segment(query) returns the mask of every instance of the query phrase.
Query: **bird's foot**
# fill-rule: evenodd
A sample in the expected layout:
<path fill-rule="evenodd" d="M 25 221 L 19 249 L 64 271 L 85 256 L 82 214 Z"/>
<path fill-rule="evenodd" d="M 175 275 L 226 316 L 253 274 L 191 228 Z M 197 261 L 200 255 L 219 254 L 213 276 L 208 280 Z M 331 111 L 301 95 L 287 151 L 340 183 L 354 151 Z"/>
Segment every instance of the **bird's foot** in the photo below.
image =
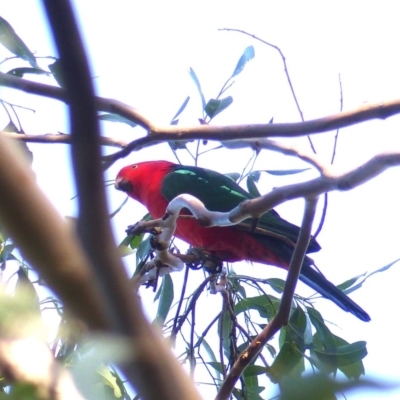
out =
<path fill-rule="evenodd" d="M 190 248 L 187 254 L 193 256 L 193 260 L 187 264 L 190 268 L 195 270 L 203 268 L 210 274 L 220 274 L 222 270 L 223 262 L 213 254 L 204 250 L 203 248 Z"/>
<path fill-rule="evenodd" d="M 125 231 L 127 235 L 131 235 L 136 236 L 145 233 L 149 233 L 156 236 L 160 234 L 162 230 L 160 227 L 152 226 L 153 225 L 153 221 L 147 221 L 143 220 L 145 221 L 140 221 L 132 225 L 129 225 Z"/>

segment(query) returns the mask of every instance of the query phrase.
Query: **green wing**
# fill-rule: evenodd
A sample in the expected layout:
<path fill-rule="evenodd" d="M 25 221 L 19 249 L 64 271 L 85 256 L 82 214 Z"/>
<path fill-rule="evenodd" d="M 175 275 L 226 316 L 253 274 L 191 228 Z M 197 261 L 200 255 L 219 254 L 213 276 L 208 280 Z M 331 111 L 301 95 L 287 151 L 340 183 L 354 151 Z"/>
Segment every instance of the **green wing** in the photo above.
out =
<path fill-rule="evenodd" d="M 203 202 L 206 207 L 211 211 L 228 212 L 234 208 L 243 201 L 253 197 L 230 178 L 217 172 L 210 170 L 197 167 L 177 165 L 173 170 L 164 177 L 162 187 L 162 195 L 169 201 L 180 194 L 185 193 L 191 194 Z M 280 217 L 276 211 L 271 210 L 261 216 L 258 225 L 259 228 L 284 236 L 294 242 L 296 242 L 300 228 L 294 225 Z M 310 244 L 308 252 L 318 251 L 320 247 L 314 239 Z M 251 223 L 251 219 L 243 221 L 241 225 L 244 229 L 250 229 Z M 262 240 L 263 234 L 255 234 Z"/>

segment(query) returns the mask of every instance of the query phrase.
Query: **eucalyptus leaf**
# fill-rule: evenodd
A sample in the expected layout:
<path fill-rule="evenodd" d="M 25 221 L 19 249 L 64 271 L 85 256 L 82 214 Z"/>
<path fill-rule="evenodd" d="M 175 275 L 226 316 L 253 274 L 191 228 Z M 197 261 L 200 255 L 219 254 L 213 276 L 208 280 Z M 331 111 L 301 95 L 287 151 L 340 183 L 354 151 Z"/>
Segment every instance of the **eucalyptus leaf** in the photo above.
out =
<path fill-rule="evenodd" d="M 235 306 L 235 314 L 237 315 L 244 311 L 255 310 L 259 312 L 260 316 L 264 318 L 269 319 L 275 316 L 277 311 L 279 307 L 280 300 L 270 295 L 262 295 L 258 296 L 245 298 L 239 301 Z"/>
<path fill-rule="evenodd" d="M 49 70 L 52 72 L 54 78 L 59 85 L 61 87 L 65 87 L 65 84 L 63 75 L 62 70 L 61 63 L 59 59 L 58 59 L 52 64 L 48 65 Z"/>
<path fill-rule="evenodd" d="M 305 171 L 312 169 L 310 168 L 302 168 L 304 169 L 299 169 L 281 170 L 264 170 L 261 172 L 265 172 L 271 175 L 277 176 L 281 176 L 290 175 L 301 173 Z"/>
<path fill-rule="evenodd" d="M 315 328 L 321 339 L 324 349 L 328 349 L 330 350 L 336 348 L 336 342 L 334 336 L 330 331 L 325 324 L 323 319 L 321 315 L 318 311 L 310 307 L 306 307 L 308 315 L 312 324 Z"/>
<path fill-rule="evenodd" d="M 175 115 L 171 120 L 171 125 L 176 125 L 177 123 L 177 122 L 174 124 L 175 121 L 178 116 L 183 112 L 187 105 L 190 99 L 190 96 L 187 96 L 183 103 Z"/>
<path fill-rule="evenodd" d="M 282 347 L 274 361 L 268 371 L 268 375 L 273 382 L 279 382 L 287 375 L 294 371 L 298 364 L 301 362 L 304 368 L 304 362 L 303 355 L 294 343 L 285 342 Z"/>
<path fill-rule="evenodd" d="M 37 63 L 35 57 L 33 54 L 22 40 L 17 34 L 13 28 L 4 18 L 0 17 L 0 43 L 16 56 L 29 62 L 33 68 L 41 69 Z"/>
<path fill-rule="evenodd" d="M 348 294 L 360 288 L 367 279 L 377 273 L 383 272 L 389 269 L 390 268 L 399 261 L 400 261 L 400 259 L 397 259 L 382 267 L 366 275 L 364 279 L 363 279 L 357 284 L 348 288 L 349 289 L 343 290 L 345 294 Z M 338 286 L 340 286 L 346 284 L 346 282 L 345 282 Z"/>
<path fill-rule="evenodd" d="M 200 83 L 197 76 L 195 72 L 191 67 L 189 72 L 192 79 L 196 85 L 197 88 L 201 99 L 202 105 L 202 109 L 203 111 L 206 107 L 206 104 L 205 100 L 201 87 Z"/>
<path fill-rule="evenodd" d="M 45 75 L 49 75 L 49 72 L 39 68 L 19 67 L 21 68 L 15 68 L 7 72 L 7 74 L 22 78 L 25 74 Z"/>
<path fill-rule="evenodd" d="M 223 99 L 210 99 L 205 107 L 205 111 L 207 115 L 211 118 L 213 118 L 232 104 L 233 100 L 234 99 L 230 96 L 227 97 Z"/>
<path fill-rule="evenodd" d="M 251 196 L 255 198 L 261 196 L 261 195 L 253 179 L 249 174 L 247 177 L 247 189 Z"/>
<path fill-rule="evenodd" d="M 244 51 L 238 62 L 232 75 L 232 78 L 242 72 L 243 69 L 247 62 L 253 59 L 255 55 L 254 47 L 252 46 L 248 46 Z"/>
<path fill-rule="evenodd" d="M 159 293 L 160 293 L 159 297 L 159 301 L 157 313 L 156 317 L 154 321 L 162 327 L 168 314 L 174 297 L 174 293 L 173 282 L 170 274 L 166 274 L 163 278 L 163 281 Z"/>
<path fill-rule="evenodd" d="M 326 350 L 315 348 L 313 349 L 319 359 L 325 363 L 329 364 L 335 367 L 343 367 L 348 366 L 360 361 L 362 359 L 367 355 L 366 342 L 364 341 L 359 341 L 354 343 L 342 346 L 338 346 L 332 350 Z"/>
<path fill-rule="evenodd" d="M 240 177 L 240 174 L 236 172 L 231 172 L 233 173 L 229 173 L 223 174 L 226 176 L 230 178 L 235 182 L 237 182 Z"/>
<path fill-rule="evenodd" d="M 137 126 L 138 125 L 134 122 L 128 119 L 116 114 L 110 113 L 105 113 L 107 114 L 102 114 L 98 116 L 98 118 L 99 120 L 112 122 L 119 123 L 124 123 L 132 127 L 133 128 Z"/>

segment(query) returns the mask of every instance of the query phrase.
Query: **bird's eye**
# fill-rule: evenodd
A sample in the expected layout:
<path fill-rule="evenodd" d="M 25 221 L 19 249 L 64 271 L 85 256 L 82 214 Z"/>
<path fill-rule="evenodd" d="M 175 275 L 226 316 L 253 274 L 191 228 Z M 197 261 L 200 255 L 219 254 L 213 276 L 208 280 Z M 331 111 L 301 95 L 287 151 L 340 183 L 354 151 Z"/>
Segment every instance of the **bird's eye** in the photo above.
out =
<path fill-rule="evenodd" d="M 138 167 L 138 165 L 132 165 L 131 168 L 134 169 Z"/>

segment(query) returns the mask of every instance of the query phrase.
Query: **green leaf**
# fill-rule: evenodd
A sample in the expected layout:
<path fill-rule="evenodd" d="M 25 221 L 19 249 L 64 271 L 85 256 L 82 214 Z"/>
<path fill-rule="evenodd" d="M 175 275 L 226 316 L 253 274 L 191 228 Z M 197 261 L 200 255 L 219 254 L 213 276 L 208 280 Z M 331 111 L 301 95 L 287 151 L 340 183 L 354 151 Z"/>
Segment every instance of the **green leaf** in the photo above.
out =
<path fill-rule="evenodd" d="M 349 288 L 356 282 L 361 278 L 366 275 L 366 271 L 365 273 L 358 275 L 357 276 L 347 280 L 344 282 L 336 286 L 339 290 L 344 291 Z"/>
<path fill-rule="evenodd" d="M 137 249 L 142 241 L 144 235 L 142 234 L 140 235 L 127 235 L 122 241 L 119 245 L 118 247 L 121 248 L 125 247 L 129 247 L 134 250 L 135 249 Z"/>
<path fill-rule="evenodd" d="M 283 293 L 284 288 L 285 284 L 285 281 L 279 278 L 269 278 L 264 281 L 265 283 L 270 285 L 273 290 L 280 294 Z"/>
<path fill-rule="evenodd" d="M 98 119 L 104 121 L 114 122 L 119 123 L 124 123 L 132 127 L 133 128 L 137 126 L 138 125 L 134 122 L 128 119 L 116 114 L 110 113 L 105 113 L 107 114 L 102 114 L 98 116 Z"/>
<path fill-rule="evenodd" d="M 226 176 L 230 178 L 235 182 L 240 178 L 240 174 L 236 172 L 231 172 L 233 173 L 229 173 L 223 174 Z"/>
<path fill-rule="evenodd" d="M 200 83 L 195 72 L 191 67 L 189 72 L 192 79 L 196 85 L 197 88 L 202 102 L 202 109 L 203 111 L 206 107 L 206 103 L 205 100 L 201 87 Z"/>
<path fill-rule="evenodd" d="M 330 331 L 325 324 L 323 319 L 320 313 L 316 310 L 314 308 L 306 307 L 310 320 L 312 324 L 315 328 L 322 342 L 324 349 L 328 349 L 330 350 L 336 348 L 336 342 L 334 336 Z"/>
<path fill-rule="evenodd" d="M 298 306 L 291 315 L 287 327 L 287 333 L 291 340 L 295 342 L 300 351 L 303 353 L 305 349 L 305 339 L 304 337 L 307 325 L 307 319 L 305 314 L 303 310 Z"/>
<path fill-rule="evenodd" d="M 348 365 L 344 366 L 340 366 L 338 369 L 349 379 L 358 379 L 363 375 L 365 374 L 365 370 L 362 361 L 360 361 L 353 364 Z"/>
<path fill-rule="evenodd" d="M 332 366 L 337 367 L 343 367 L 348 366 L 360 361 L 367 355 L 366 342 L 364 341 L 359 341 L 354 343 L 342 346 L 338 346 L 334 349 L 330 350 L 324 350 L 316 348 L 313 349 L 318 358 L 323 362 Z"/>
<path fill-rule="evenodd" d="M 21 68 L 15 68 L 7 72 L 7 74 L 22 78 L 24 75 L 25 74 L 48 75 L 50 74 L 46 71 L 39 68 L 19 67 Z"/>
<path fill-rule="evenodd" d="M 227 359 L 231 359 L 231 336 L 232 322 L 231 317 L 228 311 L 224 311 L 222 315 L 219 320 L 219 332 L 220 338 L 223 342 L 223 346 L 225 355 Z M 222 337 L 221 334 L 221 329 L 222 331 Z"/>
<path fill-rule="evenodd" d="M 254 47 L 252 46 L 248 46 L 244 51 L 238 62 L 232 75 L 232 78 L 242 72 L 243 69 L 247 62 L 254 58 L 255 54 Z"/>
<path fill-rule="evenodd" d="M 359 381 L 355 380 L 349 381 L 338 380 L 325 374 L 311 373 L 307 375 L 292 377 L 284 380 L 280 385 L 280 392 L 279 400 L 337 400 L 335 393 L 341 393 L 340 398 L 346 398 L 342 393 L 352 390 L 356 393 L 370 393 L 376 390 L 383 393 L 390 389 L 391 386 L 381 382 L 370 380 L 365 380 Z M 362 395 L 358 397 L 362 398 Z"/>
<path fill-rule="evenodd" d="M 151 235 L 150 237 L 149 235 L 146 239 L 142 240 L 138 247 L 136 255 L 136 259 L 137 263 L 138 263 L 147 256 L 152 248 L 150 242 Z"/>
<path fill-rule="evenodd" d="M 220 362 L 214 361 L 210 361 L 212 362 L 207 362 L 207 364 L 213 367 L 218 373 L 222 374 L 223 370 L 222 372 L 222 364 Z"/>
<path fill-rule="evenodd" d="M 266 387 L 258 386 L 247 386 L 247 383 L 245 382 L 246 386 L 245 387 L 245 394 L 239 389 L 238 388 L 234 388 L 232 392 L 233 396 L 238 400 L 263 400 L 264 398 L 259 395 L 265 388 Z"/>
<path fill-rule="evenodd" d="M 264 170 L 261 172 L 265 172 L 271 175 L 278 176 L 291 175 L 301 173 L 305 171 L 312 169 L 310 168 L 302 168 L 304 169 L 299 169 L 281 170 Z"/>
<path fill-rule="evenodd" d="M 60 60 L 58 59 L 52 64 L 48 65 L 49 70 L 52 72 L 54 78 L 59 85 L 61 87 L 65 87 L 65 83 L 62 71 L 61 64 Z"/>
<path fill-rule="evenodd" d="M 210 99 L 206 106 L 205 107 L 205 111 L 207 115 L 211 118 L 213 118 L 232 104 L 233 100 L 234 99 L 230 96 L 227 97 L 223 99 Z"/>
<path fill-rule="evenodd" d="M 249 174 L 247 177 L 247 185 L 248 191 L 252 197 L 256 198 L 257 197 L 261 196 L 261 195 L 253 179 Z"/>
<path fill-rule="evenodd" d="M 243 375 L 244 377 L 255 376 L 259 375 L 264 374 L 267 372 L 267 368 L 263 366 L 253 365 L 249 365 L 244 371 Z"/>
<path fill-rule="evenodd" d="M 280 300 L 272 296 L 260 295 L 261 296 L 250 297 L 240 300 L 235 306 L 235 314 L 237 315 L 242 312 L 251 310 L 255 310 L 259 312 L 260 316 L 264 318 L 269 319 L 275 316 L 280 304 Z"/>
<path fill-rule="evenodd" d="M 253 180 L 254 182 L 258 183 L 260 178 L 261 174 L 262 171 L 253 171 L 249 173 L 249 175 Z"/>
<path fill-rule="evenodd" d="M 400 259 L 396 259 L 396 260 L 366 275 L 365 278 L 356 285 L 351 287 L 344 291 L 345 294 L 348 294 L 360 288 L 367 279 L 373 275 L 377 273 L 383 272 L 389 269 L 390 268 L 399 261 L 400 261 Z M 346 284 L 346 282 L 345 282 L 338 286 L 340 286 Z M 361 275 L 362 276 L 366 274 Z"/>
<path fill-rule="evenodd" d="M 175 115 L 171 120 L 171 125 L 176 125 L 173 123 L 179 115 L 183 112 L 187 105 L 190 99 L 190 96 L 187 96 L 183 103 Z"/>
<path fill-rule="evenodd" d="M 344 373 L 349 379 L 352 378 L 358 379 L 361 375 L 365 374 L 364 363 L 360 360 L 351 365 L 341 366 L 337 368 Z M 343 339 L 335 335 L 334 335 L 337 345 L 340 346 L 349 345 L 349 343 Z"/>
<path fill-rule="evenodd" d="M 289 374 L 295 370 L 303 370 L 304 366 L 304 362 L 303 355 L 294 343 L 285 342 L 282 347 L 276 358 L 271 366 L 268 371 L 268 375 L 273 382 L 280 382 L 284 376 Z M 300 363 L 300 367 L 298 366 Z"/>
<path fill-rule="evenodd" d="M 4 18 L 0 17 L 0 43 L 16 56 L 29 62 L 32 67 L 40 69 L 39 65 L 37 64 L 36 59 L 32 52 L 28 48 L 22 40 L 16 33 L 12 27 Z"/>
<path fill-rule="evenodd" d="M 217 360 L 211 346 L 208 343 L 205 339 L 206 338 L 203 338 L 201 344 L 204 348 L 209 356 L 211 360 L 211 362 L 217 363 Z M 217 376 L 215 377 L 219 380 L 222 380 L 221 375 L 221 371 L 217 371 L 219 370 L 216 368 L 215 368 L 217 372 Z M 199 338 L 198 334 L 197 337 Z M 219 362 L 218 364 L 220 364 Z"/>
<path fill-rule="evenodd" d="M 160 290 L 160 295 L 157 313 L 156 317 L 154 321 L 162 327 L 168 314 L 174 297 L 174 293 L 173 282 L 169 274 L 167 274 L 163 277 L 163 281 Z"/>
<path fill-rule="evenodd" d="M 123 363 L 128 361 L 129 355 L 129 345 L 127 339 L 103 336 L 92 336 L 79 344 L 79 355 L 71 360 L 70 370 L 72 374 L 77 387 L 84 397 L 90 399 L 121 399 L 126 393 L 121 386 L 120 380 L 117 374 L 109 370 L 105 365 L 111 363 Z"/>

